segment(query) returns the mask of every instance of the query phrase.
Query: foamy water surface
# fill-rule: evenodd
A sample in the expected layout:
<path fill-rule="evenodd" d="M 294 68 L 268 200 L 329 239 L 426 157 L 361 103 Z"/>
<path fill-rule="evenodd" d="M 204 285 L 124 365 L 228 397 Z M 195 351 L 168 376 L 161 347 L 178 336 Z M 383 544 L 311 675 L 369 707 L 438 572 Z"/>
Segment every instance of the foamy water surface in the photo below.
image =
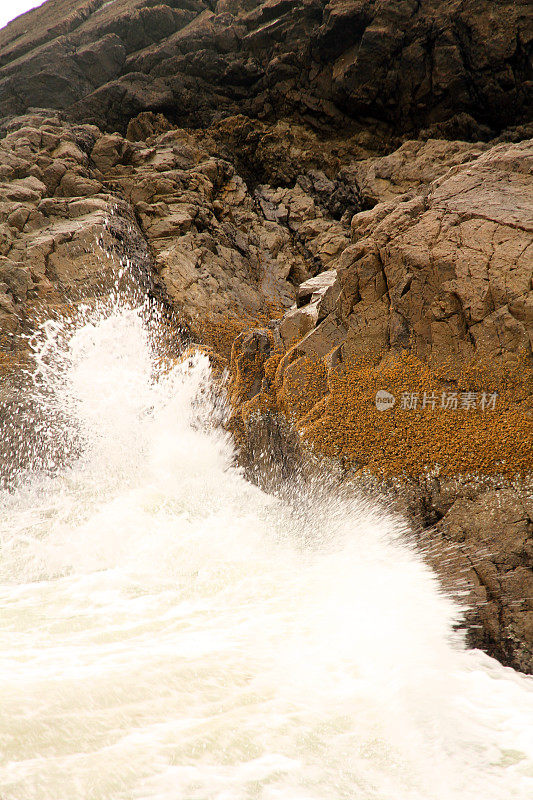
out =
<path fill-rule="evenodd" d="M 466 651 L 451 633 L 460 610 L 441 592 L 434 576 L 406 542 L 399 522 L 361 500 L 319 499 L 304 490 L 292 503 L 267 495 L 245 481 L 233 466 L 232 443 L 215 423 L 221 412 L 210 390 L 209 363 L 204 355 L 161 370 L 150 330 L 155 323 L 146 309 L 116 308 L 91 312 L 68 333 L 58 324 L 36 338 L 36 392 L 46 387 L 47 420 L 57 411 L 58 435 L 77 440 L 78 457 L 59 470 L 29 474 L 15 491 L 0 493 L 0 794 L 3 800 L 460 800 L 530 800 L 533 796 L 533 682 L 476 651 Z"/>

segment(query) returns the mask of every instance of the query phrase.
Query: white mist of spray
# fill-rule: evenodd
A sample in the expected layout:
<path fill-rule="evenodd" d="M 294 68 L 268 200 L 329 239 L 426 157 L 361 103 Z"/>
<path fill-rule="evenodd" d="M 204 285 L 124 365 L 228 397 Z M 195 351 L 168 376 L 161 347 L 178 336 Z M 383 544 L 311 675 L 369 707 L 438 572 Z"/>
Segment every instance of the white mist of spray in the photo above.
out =
<path fill-rule="evenodd" d="M 480 653 L 465 651 L 451 633 L 460 610 L 440 591 L 437 580 L 404 540 L 402 524 L 361 500 L 319 499 L 304 490 L 294 504 L 268 495 L 246 482 L 234 466 L 231 440 L 216 423 L 222 411 L 211 388 L 208 358 L 199 354 L 180 364 L 160 364 L 151 331 L 159 322 L 149 311 L 115 304 L 111 309 L 90 311 L 74 326 L 49 325 L 37 342 L 38 379 L 48 420 L 57 419 L 54 434 L 76 442 L 77 457 L 53 474 L 33 474 L 14 492 L 0 494 L 0 742 L 0 793 L 3 800 L 329 800 L 524 800 L 533 796 L 533 683 Z"/>

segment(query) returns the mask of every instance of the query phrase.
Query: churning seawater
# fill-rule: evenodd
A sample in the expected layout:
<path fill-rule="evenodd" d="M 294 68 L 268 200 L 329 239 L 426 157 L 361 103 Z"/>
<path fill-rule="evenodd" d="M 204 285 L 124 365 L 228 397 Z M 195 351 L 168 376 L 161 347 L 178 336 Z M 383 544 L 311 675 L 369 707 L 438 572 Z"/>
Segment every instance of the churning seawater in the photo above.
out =
<path fill-rule="evenodd" d="M 306 489 L 292 502 L 261 493 L 232 466 L 232 443 L 215 422 L 222 412 L 211 391 L 208 359 L 200 354 L 179 365 L 161 365 L 151 331 L 157 324 L 148 310 L 114 304 L 109 310 L 89 311 L 76 325 L 47 324 L 36 338 L 35 392 L 42 394 L 43 418 L 75 453 L 66 466 L 26 474 L 17 487 L 0 493 L 0 797 L 4 800 L 472 800 L 529 800 L 533 795 L 533 687 L 530 680 L 453 640 L 452 628 L 459 612 L 405 539 L 399 523 L 363 501 L 316 498 Z"/>

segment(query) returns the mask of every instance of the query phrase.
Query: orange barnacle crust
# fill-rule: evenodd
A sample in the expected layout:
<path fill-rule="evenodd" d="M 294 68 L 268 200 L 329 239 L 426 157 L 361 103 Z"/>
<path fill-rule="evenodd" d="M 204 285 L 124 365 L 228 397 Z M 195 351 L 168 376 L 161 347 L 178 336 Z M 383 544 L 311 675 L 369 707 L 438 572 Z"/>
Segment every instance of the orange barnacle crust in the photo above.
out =
<path fill-rule="evenodd" d="M 518 356 L 514 365 L 502 367 L 476 360 L 457 366 L 457 362 L 429 364 L 407 351 L 387 354 L 381 358 L 352 358 L 330 369 L 326 359 L 312 357 L 298 349 L 298 343 L 286 352 L 262 318 L 251 317 L 204 323 L 205 341 L 227 361 L 230 375 L 228 395 L 233 411 L 231 427 L 238 439 L 251 416 L 268 412 L 284 414 L 315 454 L 338 460 L 351 469 L 368 471 L 380 477 L 414 477 L 427 473 L 451 476 L 470 475 L 517 477 L 531 475 L 533 460 L 533 373 L 527 356 Z M 376 406 L 376 392 L 384 389 L 396 398 L 393 407 L 380 411 Z M 269 346 L 242 348 L 251 338 L 269 340 Z M 417 397 L 416 408 L 405 407 L 404 395 Z M 475 395 L 475 406 L 463 405 L 463 395 Z M 458 407 L 446 407 L 447 397 L 456 394 Z M 482 396 L 493 397 L 492 406 L 481 408 Z"/>
<path fill-rule="evenodd" d="M 263 328 L 267 326 L 270 320 L 279 318 L 285 310 L 272 304 L 266 303 L 264 313 L 234 315 L 228 316 L 209 314 L 190 327 L 193 338 L 201 344 L 210 347 L 229 362 L 234 341 L 239 334 L 257 328 Z"/>
<path fill-rule="evenodd" d="M 389 356 L 378 364 L 363 360 L 347 364 L 344 368 L 329 375 L 329 391 L 321 406 L 296 423 L 300 433 L 316 451 L 360 468 L 367 468 L 383 477 L 419 475 L 427 471 L 447 475 L 477 474 L 514 476 L 530 474 L 533 461 L 531 370 L 525 365 L 498 375 L 478 364 L 465 365 L 453 382 L 443 380 L 443 369 L 432 367 L 407 353 Z M 386 390 L 395 397 L 394 407 L 379 411 L 375 401 L 377 390 Z M 494 408 L 480 408 L 482 394 L 497 394 Z M 458 408 L 441 407 L 443 392 L 446 401 L 450 394 L 457 393 Z M 462 396 L 468 392 L 475 395 L 476 407 L 462 407 Z M 417 398 L 417 408 L 402 407 L 403 394 Z"/>

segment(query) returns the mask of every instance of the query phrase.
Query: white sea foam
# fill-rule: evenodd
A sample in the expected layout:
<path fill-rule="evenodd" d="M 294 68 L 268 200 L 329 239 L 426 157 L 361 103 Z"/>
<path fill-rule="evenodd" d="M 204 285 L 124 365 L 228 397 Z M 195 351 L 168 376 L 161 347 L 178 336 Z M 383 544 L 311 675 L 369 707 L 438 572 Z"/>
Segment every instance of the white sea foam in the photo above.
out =
<path fill-rule="evenodd" d="M 533 688 L 531 680 L 454 641 L 451 630 L 459 612 L 406 542 L 398 522 L 360 500 L 317 499 L 304 492 L 294 504 L 261 493 L 232 468 L 232 442 L 212 421 L 219 413 L 210 390 L 209 363 L 202 354 L 172 367 L 159 368 L 150 330 L 157 323 L 147 310 L 116 305 L 110 311 L 92 311 L 68 333 L 62 325 L 50 326 L 37 339 L 38 387 L 55 435 L 76 441 L 77 458 L 59 470 L 32 475 L 14 492 L 0 494 L 0 795 L 3 800 L 237 800 L 527 800 L 533 796 Z"/>

